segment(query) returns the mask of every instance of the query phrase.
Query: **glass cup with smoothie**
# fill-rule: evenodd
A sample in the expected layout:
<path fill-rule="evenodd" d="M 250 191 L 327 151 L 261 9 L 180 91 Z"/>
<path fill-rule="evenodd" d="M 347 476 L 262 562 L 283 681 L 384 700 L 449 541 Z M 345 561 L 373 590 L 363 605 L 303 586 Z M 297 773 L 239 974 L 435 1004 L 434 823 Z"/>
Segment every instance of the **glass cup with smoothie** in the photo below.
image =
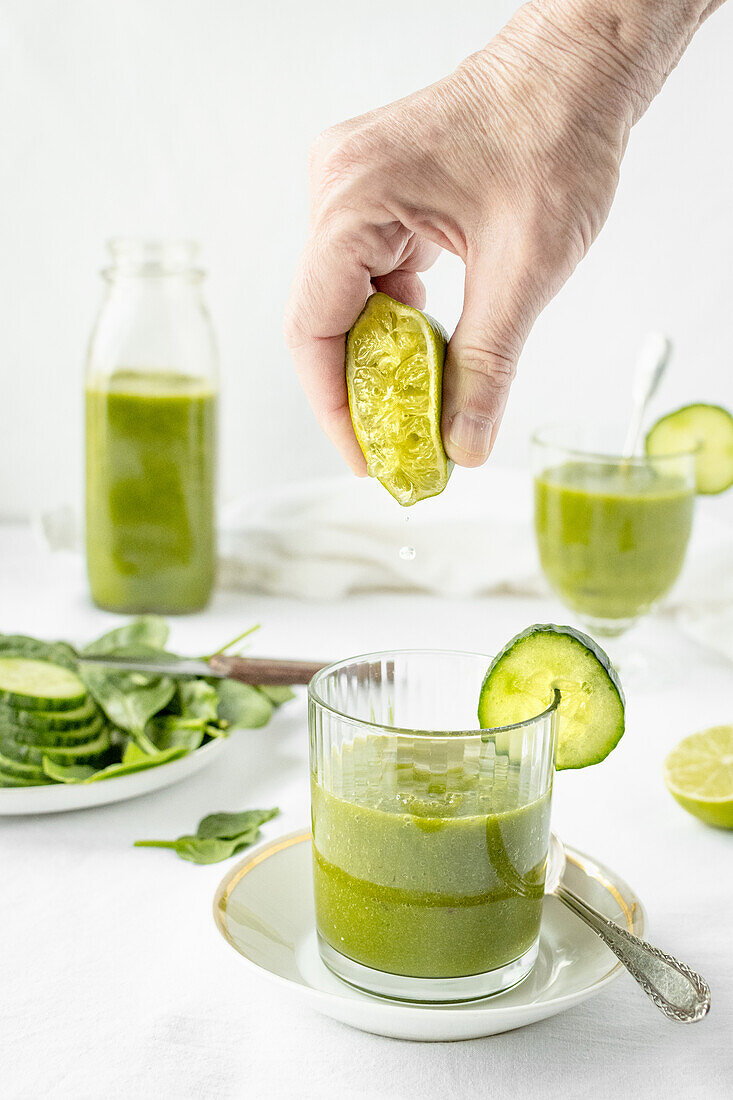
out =
<path fill-rule="evenodd" d="M 109 245 L 112 261 L 104 275 L 108 289 L 91 339 L 86 380 L 86 536 L 88 573 L 93 601 L 102 608 L 125 613 L 180 613 L 198 610 L 208 602 L 214 578 L 217 368 L 214 334 L 201 294 L 202 273 L 196 265 L 198 246 L 186 241 L 113 240 Z"/>
<path fill-rule="evenodd" d="M 525 721 L 493 730 L 477 730 L 476 705 L 490 659 L 482 655 L 441 651 L 381 652 L 330 666 L 318 673 L 309 686 L 309 714 L 315 906 L 319 949 L 324 963 L 343 980 L 370 993 L 415 1002 L 455 1002 L 480 998 L 510 988 L 529 974 L 537 956 L 549 837 L 557 700 Z"/>
<path fill-rule="evenodd" d="M 670 591 L 681 571 L 691 531 L 695 498 L 695 452 L 652 456 L 624 457 L 610 446 L 605 448 L 603 430 L 591 425 L 585 428 L 561 426 L 539 430 L 532 438 L 536 535 L 542 569 L 553 590 L 592 634 L 612 637 L 623 633 Z"/>

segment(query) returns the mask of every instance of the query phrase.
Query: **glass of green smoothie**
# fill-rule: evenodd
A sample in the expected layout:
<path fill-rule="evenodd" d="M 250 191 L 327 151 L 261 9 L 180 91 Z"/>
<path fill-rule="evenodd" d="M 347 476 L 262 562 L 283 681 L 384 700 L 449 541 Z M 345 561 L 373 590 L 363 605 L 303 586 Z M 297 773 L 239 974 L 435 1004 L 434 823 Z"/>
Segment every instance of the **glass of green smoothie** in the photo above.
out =
<path fill-rule="evenodd" d="M 408 650 L 372 654 L 331 665 L 317 674 L 309 686 L 309 706 L 314 888 L 318 942 L 322 960 L 338 977 L 364 991 L 399 1000 L 440 1003 L 478 999 L 510 988 L 528 975 L 537 957 L 549 836 L 557 703 L 527 721 L 490 731 L 477 728 L 477 701 L 491 658 L 478 654 L 430 650 Z"/>
<path fill-rule="evenodd" d="M 657 604 L 672 587 L 681 571 L 691 531 L 695 496 L 695 452 L 668 455 L 623 457 L 614 446 L 612 431 L 591 425 L 584 427 L 559 426 L 540 430 L 532 438 L 536 535 L 542 569 L 553 590 L 592 634 L 612 637 L 621 634 Z"/>

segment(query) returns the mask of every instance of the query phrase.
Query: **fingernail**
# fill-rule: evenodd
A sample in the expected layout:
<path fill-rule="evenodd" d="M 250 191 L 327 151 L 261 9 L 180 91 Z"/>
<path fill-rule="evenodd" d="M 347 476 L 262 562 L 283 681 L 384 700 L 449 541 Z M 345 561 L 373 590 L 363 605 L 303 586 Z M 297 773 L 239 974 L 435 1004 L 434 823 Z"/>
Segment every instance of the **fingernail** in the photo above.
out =
<path fill-rule="evenodd" d="M 455 415 L 451 423 L 449 434 L 449 441 L 453 447 L 462 451 L 477 463 L 485 461 L 488 456 L 490 448 L 493 420 L 462 411 Z"/>

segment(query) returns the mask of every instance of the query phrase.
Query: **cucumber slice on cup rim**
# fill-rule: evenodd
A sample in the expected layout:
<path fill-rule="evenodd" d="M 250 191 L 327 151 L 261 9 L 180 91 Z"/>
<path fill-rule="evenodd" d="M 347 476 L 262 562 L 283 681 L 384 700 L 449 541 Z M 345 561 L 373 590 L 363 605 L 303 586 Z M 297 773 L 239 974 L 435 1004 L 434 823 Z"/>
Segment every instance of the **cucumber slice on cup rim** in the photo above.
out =
<path fill-rule="evenodd" d="M 703 495 L 715 495 L 723 492 L 733 485 L 733 414 L 721 406 L 699 403 L 682 407 L 666 415 L 656 422 L 646 436 L 646 451 L 649 456 L 662 456 L 687 452 L 695 452 L 697 492 Z"/>
<path fill-rule="evenodd" d="M 625 699 L 618 676 L 605 652 L 587 635 L 571 627 L 537 623 L 523 631 L 510 641 L 492 661 L 481 689 L 478 712 L 481 729 L 490 729 L 525 721 L 539 715 L 552 704 L 556 689 L 561 694 L 558 709 L 555 765 L 558 770 L 581 768 L 598 763 L 606 757 L 618 743 L 625 730 Z"/>

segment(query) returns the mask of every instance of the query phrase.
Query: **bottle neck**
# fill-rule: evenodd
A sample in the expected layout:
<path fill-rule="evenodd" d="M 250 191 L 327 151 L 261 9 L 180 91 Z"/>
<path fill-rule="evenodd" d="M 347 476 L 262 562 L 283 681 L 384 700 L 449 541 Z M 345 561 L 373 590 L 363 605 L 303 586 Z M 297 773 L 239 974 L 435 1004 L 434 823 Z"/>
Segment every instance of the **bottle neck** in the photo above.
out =
<path fill-rule="evenodd" d="M 90 345 L 88 375 L 95 382 L 120 370 L 173 372 L 201 379 L 215 380 L 217 371 L 217 358 L 214 334 L 201 290 L 204 274 L 196 265 L 198 247 L 190 242 L 162 241 L 135 241 L 126 239 L 109 242 L 112 263 L 103 273 L 107 286 Z"/>
<path fill-rule="evenodd" d="M 112 284 L 137 280 L 153 284 L 157 281 L 187 285 L 198 286 L 204 278 L 204 273 L 197 265 L 199 247 L 195 242 L 180 240 L 149 240 L 126 238 L 117 238 L 109 242 L 110 265 L 103 270 L 103 277 Z"/>

